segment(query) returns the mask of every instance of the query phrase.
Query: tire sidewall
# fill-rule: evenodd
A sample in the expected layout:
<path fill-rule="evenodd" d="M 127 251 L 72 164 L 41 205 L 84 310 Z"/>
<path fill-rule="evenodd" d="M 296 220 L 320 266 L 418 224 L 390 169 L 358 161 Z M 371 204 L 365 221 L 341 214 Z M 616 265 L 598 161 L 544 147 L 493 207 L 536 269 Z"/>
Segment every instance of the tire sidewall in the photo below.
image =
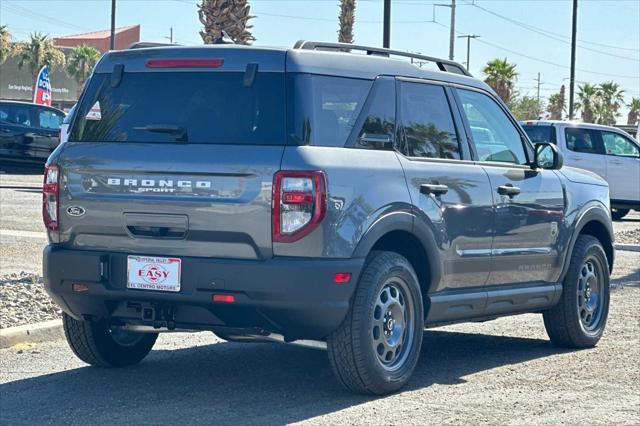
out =
<path fill-rule="evenodd" d="M 362 355 L 372 374 L 371 379 L 377 384 L 376 388 L 384 389 L 390 391 L 398 389 L 406 383 L 416 367 L 420 352 L 424 326 L 423 305 L 421 291 L 416 275 L 408 261 L 404 258 L 394 253 L 393 266 L 386 270 L 378 271 L 370 282 L 366 283 L 368 288 L 361 290 L 366 290 L 366 301 L 363 312 L 353 312 L 357 315 L 362 315 L 359 330 L 353 330 L 359 335 L 359 341 L 363 342 Z M 407 284 L 408 296 L 413 299 L 413 319 L 414 323 L 412 344 L 403 365 L 392 371 L 385 369 L 381 364 L 371 344 L 372 335 L 371 331 L 376 298 L 384 285 L 393 277 L 397 277 L 401 279 Z"/>

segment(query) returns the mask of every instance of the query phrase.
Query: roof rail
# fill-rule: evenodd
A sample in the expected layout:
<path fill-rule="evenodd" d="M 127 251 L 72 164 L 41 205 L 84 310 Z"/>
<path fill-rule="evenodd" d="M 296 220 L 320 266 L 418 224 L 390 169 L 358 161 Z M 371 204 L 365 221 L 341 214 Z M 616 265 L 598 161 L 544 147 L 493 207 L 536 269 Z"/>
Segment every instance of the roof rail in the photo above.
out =
<path fill-rule="evenodd" d="M 129 49 L 138 49 L 143 48 L 158 47 L 179 46 L 181 46 L 179 44 L 175 44 L 152 42 L 138 41 L 140 42 L 135 42 L 131 44 L 128 48 Z"/>
<path fill-rule="evenodd" d="M 318 50 L 328 50 L 348 53 L 353 50 L 364 51 L 368 55 L 375 55 L 387 57 L 392 55 L 406 57 L 435 63 L 440 71 L 454 73 L 468 76 L 472 76 L 462 65 L 454 61 L 427 56 L 425 55 L 406 52 L 384 48 L 356 45 L 346 43 L 324 42 L 300 40 L 292 47 L 295 49 Z"/>

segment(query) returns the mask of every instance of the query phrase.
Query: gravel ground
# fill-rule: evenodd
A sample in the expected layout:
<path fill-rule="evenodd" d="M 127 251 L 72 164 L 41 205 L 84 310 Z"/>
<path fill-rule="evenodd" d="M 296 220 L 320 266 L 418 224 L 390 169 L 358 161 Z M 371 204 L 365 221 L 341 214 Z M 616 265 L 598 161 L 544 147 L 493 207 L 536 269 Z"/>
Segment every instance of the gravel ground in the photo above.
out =
<path fill-rule="evenodd" d="M 35 275 L 23 272 L 19 274 L 12 274 L 0 277 L 0 329 L 15 326 L 55 319 L 60 317 L 60 311 L 57 305 L 54 304 L 46 293 L 43 287 L 42 278 Z"/>
<path fill-rule="evenodd" d="M 640 244 L 640 226 L 636 227 L 638 228 L 632 229 L 622 230 L 615 232 L 615 242 L 623 244 L 632 244 L 636 245 Z"/>

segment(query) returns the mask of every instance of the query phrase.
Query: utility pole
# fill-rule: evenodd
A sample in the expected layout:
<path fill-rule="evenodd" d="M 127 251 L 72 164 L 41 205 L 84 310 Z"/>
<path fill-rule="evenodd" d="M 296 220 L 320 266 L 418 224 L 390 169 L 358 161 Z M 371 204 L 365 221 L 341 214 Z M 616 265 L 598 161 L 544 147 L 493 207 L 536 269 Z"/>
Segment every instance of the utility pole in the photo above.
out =
<path fill-rule="evenodd" d="M 541 78 L 540 73 L 541 72 L 538 72 L 537 75 L 537 79 L 533 79 L 537 82 L 537 103 L 538 115 L 541 115 L 540 93 Z"/>
<path fill-rule="evenodd" d="M 451 13 L 450 34 L 449 57 L 450 61 L 454 59 L 455 31 L 455 16 L 456 0 L 451 0 Z M 573 0 L 576 1 L 578 0 Z"/>
<path fill-rule="evenodd" d="M 570 81 L 569 96 L 569 120 L 572 120 L 574 117 L 574 96 L 575 74 L 576 48 L 577 24 L 577 12 L 578 0 L 573 0 L 572 30 L 571 49 Z"/>
<path fill-rule="evenodd" d="M 111 27 L 110 46 L 110 50 L 115 50 L 115 26 L 116 4 L 116 0 L 112 0 L 111 5 Z"/>
<path fill-rule="evenodd" d="M 391 4 L 391 0 L 384 0 L 384 7 L 383 30 L 383 48 L 390 48 L 390 24 Z"/>
<path fill-rule="evenodd" d="M 467 71 L 470 71 L 470 40 L 473 39 L 481 37 L 478 35 L 472 34 L 470 35 L 462 35 L 457 37 L 460 38 L 466 38 L 467 40 L 467 59 L 466 63 Z"/>
<path fill-rule="evenodd" d="M 172 43 L 173 45 L 173 29 L 174 28 L 170 27 L 170 36 L 168 37 L 164 37 L 168 39 L 169 39 L 171 45 Z"/>

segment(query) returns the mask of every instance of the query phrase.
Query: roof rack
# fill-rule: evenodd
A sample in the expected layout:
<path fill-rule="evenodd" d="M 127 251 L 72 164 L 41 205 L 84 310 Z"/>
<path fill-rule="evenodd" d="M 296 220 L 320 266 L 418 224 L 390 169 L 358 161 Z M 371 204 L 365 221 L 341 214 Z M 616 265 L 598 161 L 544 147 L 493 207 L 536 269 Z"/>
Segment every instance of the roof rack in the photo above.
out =
<path fill-rule="evenodd" d="M 295 49 L 318 50 L 325 50 L 343 52 L 347 53 L 353 50 L 364 51 L 368 55 L 374 55 L 388 57 L 392 55 L 406 57 L 435 63 L 440 71 L 454 73 L 468 76 L 472 76 L 462 65 L 454 61 L 427 56 L 421 54 L 417 54 L 384 48 L 356 45 L 345 43 L 324 42 L 300 40 L 292 47 Z"/>

